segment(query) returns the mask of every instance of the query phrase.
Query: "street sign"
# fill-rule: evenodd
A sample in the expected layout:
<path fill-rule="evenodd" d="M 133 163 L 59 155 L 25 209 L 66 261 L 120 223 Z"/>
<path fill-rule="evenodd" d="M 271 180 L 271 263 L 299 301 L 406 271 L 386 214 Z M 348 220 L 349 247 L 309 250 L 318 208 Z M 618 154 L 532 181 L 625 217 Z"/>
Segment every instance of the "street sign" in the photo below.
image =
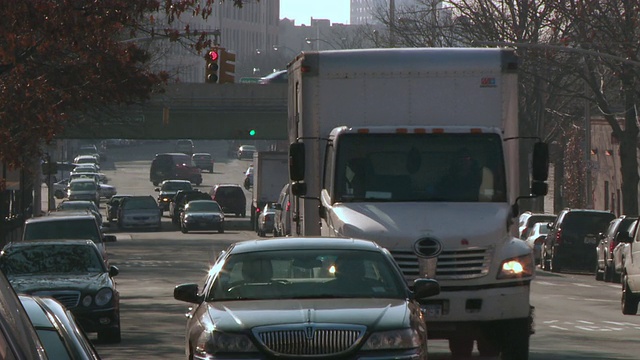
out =
<path fill-rule="evenodd" d="M 241 78 L 240 79 L 240 83 L 249 84 L 258 84 L 259 82 L 260 77 L 243 77 Z"/>

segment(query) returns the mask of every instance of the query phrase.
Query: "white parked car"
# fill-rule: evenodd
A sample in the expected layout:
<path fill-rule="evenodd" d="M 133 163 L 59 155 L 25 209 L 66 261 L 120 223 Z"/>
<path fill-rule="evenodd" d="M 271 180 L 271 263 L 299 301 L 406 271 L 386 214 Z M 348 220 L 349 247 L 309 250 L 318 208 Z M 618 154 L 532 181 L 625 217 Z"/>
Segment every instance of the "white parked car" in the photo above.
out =
<path fill-rule="evenodd" d="M 544 242 L 549 229 L 546 222 L 539 222 L 535 223 L 529 232 L 529 236 L 525 240 L 528 246 L 533 250 L 534 258 L 536 263 L 540 263 L 541 255 L 541 249 Z"/>
<path fill-rule="evenodd" d="M 84 178 L 85 179 L 74 179 L 70 181 L 67 190 L 67 198 L 70 200 L 88 200 L 93 201 L 98 205 L 100 201 L 99 186 L 94 179 Z"/>
<path fill-rule="evenodd" d="M 612 252 L 613 268 L 613 276 L 612 281 L 616 283 L 620 283 L 624 269 L 626 259 L 630 258 L 630 254 L 631 244 L 635 237 L 635 233 L 637 230 L 637 225 L 638 221 L 636 220 L 629 226 L 628 231 L 628 236 L 622 236 L 617 239 L 617 243 L 614 248 Z"/>
<path fill-rule="evenodd" d="M 76 164 L 93 164 L 97 167 L 98 171 L 100 169 L 99 164 L 99 160 L 96 156 L 92 155 L 77 155 L 73 162 Z"/>

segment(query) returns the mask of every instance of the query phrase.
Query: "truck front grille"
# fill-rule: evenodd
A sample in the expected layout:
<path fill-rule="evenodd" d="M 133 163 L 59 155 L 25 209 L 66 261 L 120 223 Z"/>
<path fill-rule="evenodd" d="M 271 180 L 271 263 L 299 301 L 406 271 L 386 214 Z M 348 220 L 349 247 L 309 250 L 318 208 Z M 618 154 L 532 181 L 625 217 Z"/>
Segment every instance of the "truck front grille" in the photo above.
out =
<path fill-rule="evenodd" d="M 437 258 L 436 274 L 435 279 L 440 280 L 471 279 L 484 276 L 488 273 L 492 257 L 492 253 L 491 249 L 483 248 L 468 248 L 470 249 L 447 250 L 443 250 Z M 410 283 L 415 279 L 421 277 L 420 270 L 420 262 L 429 260 L 420 258 L 411 250 L 393 250 L 391 253 L 401 269 L 406 280 Z"/>
<path fill-rule="evenodd" d="M 319 325 L 317 324 L 298 324 L 291 326 L 267 326 L 254 329 L 254 334 L 260 343 L 271 353 L 276 356 L 293 357 L 320 357 L 335 356 L 346 353 L 355 347 L 362 338 L 365 332 L 366 328 L 362 326 L 342 326 L 334 324 Z"/>

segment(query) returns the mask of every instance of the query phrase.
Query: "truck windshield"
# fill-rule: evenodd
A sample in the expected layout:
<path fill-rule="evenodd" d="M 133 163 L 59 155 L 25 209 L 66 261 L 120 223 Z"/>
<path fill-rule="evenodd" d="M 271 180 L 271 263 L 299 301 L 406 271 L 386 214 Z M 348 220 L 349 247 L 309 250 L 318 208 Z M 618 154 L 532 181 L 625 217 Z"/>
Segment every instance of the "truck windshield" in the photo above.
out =
<path fill-rule="evenodd" d="M 506 202 L 504 162 L 501 138 L 496 134 L 489 133 L 403 134 L 349 134 L 343 134 L 334 142 L 336 163 L 332 191 L 335 202 L 380 201 L 424 201 L 447 202 Z"/>

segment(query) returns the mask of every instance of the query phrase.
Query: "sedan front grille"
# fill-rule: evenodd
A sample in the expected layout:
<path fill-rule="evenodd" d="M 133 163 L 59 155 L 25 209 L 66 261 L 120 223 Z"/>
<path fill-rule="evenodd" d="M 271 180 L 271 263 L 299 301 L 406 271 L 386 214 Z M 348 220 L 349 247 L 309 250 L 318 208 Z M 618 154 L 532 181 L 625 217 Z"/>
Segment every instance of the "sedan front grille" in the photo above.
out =
<path fill-rule="evenodd" d="M 484 276 L 488 273 L 493 253 L 492 248 L 467 248 L 469 249 L 447 250 L 443 250 L 437 258 L 437 266 L 435 279 L 442 280 L 470 279 Z M 404 274 L 406 280 L 411 283 L 417 278 L 422 277 L 420 273 L 420 261 L 428 261 L 428 259 L 421 259 L 411 250 L 392 250 L 392 255 Z"/>
<path fill-rule="evenodd" d="M 318 357 L 337 356 L 345 353 L 353 349 L 361 340 L 366 330 L 365 326 L 357 326 L 329 324 L 297 324 L 293 325 L 286 325 L 258 327 L 253 330 L 254 334 L 260 343 L 267 351 L 276 356 L 292 357 Z"/>
<path fill-rule="evenodd" d="M 51 297 L 55 299 L 65 306 L 67 309 L 71 309 L 77 307 L 79 303 L 80 297 L 80 292 L 76 291 L 41 291 L 32 294 L 32 295 L 44 297 Z"/>

